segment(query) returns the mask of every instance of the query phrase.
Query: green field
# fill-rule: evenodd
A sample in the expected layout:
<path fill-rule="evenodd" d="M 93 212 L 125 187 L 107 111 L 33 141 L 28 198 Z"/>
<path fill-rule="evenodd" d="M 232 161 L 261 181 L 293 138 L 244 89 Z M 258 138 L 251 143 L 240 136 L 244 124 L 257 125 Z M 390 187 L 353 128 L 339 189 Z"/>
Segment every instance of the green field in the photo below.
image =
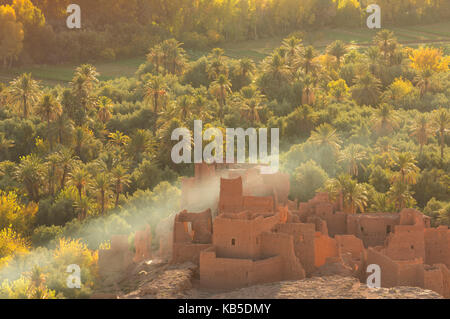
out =
<path fill-rule="evenodd" d="M 405 27 L 397 28 L 391 28 L 395 33 L 399 41 L 403 44 L 414 47 L 421 45 L 446 46 L 450 46 L 450 22 L 429 25 Z M 305 33 L 305 44 L 311 44 L 318 48 L 323 50 L 330 42 L 337 40 L 341 40 L 347 42 L 353 42 L 357 45 L 366 46 L 370 44 L 373 37 L 377 31 L 365 28 L 359 29 L 336 28 L 332 29 L 326 29 L 309 33 Z M 64 85 L 71 81 L 75 64 L 67 65 L 45 65 L 19 68 L 15 68 L 8 70 L 0 70 L 0 81 L 7 82 L 19 74 L 26 72 L 31 72 L 35 78 L 41 80 L 43 84 L 50 85 L 60 84 Z M 239 42 L 229 43 L 223 46 L 227 56 L 234 58 L 250 57 L 258 62 L 271 53 L 274 48 L 280 45 L 284 37 L 280 37 Z M 140 64 L 144 62 L 144 57 L 125 59 L 112 62 L 103 62 L 93 63 L 101 75 L 99 80 L 108 80 L 123 76 L 128 77 L 133 76 Z M 192 58 L 197 58 L 207 52 L 189 52 Z"/>

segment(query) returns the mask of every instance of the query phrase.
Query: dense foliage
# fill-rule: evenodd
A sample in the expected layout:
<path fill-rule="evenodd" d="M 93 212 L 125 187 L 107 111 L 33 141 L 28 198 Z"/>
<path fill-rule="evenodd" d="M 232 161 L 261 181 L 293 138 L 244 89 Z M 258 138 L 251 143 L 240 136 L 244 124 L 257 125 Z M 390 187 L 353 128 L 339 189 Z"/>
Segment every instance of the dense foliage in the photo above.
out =
<path fill-rule="evenodd" d="M 1 89 L 0 104 L 0 235 L 0 278 L 7 279 L 0 290 L 0 296 L 17 297 L 82 297 L 89 294 L 96 281 L 96 250 L 114 234 L 130 234 L 148 222 L 154 230 L 159 221 L 177 211 L 180 193 L 179 177 L 192 174 L 193 168 L 190 164 L 175 165 L 170 158 L 172 146 L 171 133 L 175 128 L 186 127 L 193 130 L 193 120 L 202 119 L 205 128 L 280 127 L 281 169 L 291 175 L 291 200 L 309 201 L 319 189 L 333 196 L 343 193 L 344 209 L 349 213 L 376 212 L 397 212 L 406 207 L 416 207 L 431 217 L 433 225 L 450 225 L 450 111 L 450 58 L 438 48 L 422 47 L 415 49 L 400 45 L 391 31 L 383 30 L 376 35 L 371 46 L 361 50 L 339 41 L 330 44 L 323 53 L 303 44 L 301 39 L 290 37 L 259 65 L 247 58 L 238 60 L 227 57 L 222 49 L 212 49 L 208 55 L 191 61 L 180 43 L 172 38 L 152 47 L 147 54 L 147 62 L 139 67 L 134 77 L 100 82 L 95 68 L 87 63 L 77 68 L 69 86 L 44 87 L 29 74 L 23 74 Z M 85 265 L 82 279 L 86 290 L 75 292 L 65 288 L 62 273 L 67 262 Z"/>

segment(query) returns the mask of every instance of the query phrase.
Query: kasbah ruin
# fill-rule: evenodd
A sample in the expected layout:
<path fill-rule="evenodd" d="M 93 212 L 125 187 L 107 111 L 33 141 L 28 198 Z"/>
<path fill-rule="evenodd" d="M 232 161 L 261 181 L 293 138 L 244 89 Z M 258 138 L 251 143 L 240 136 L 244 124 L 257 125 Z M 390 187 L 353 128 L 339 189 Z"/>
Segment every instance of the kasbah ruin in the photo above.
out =
<path fill-rule="evenodd" d="M 399 213 L 373 213 L 351 214 L 344 213 L 342 200 L 330 201 L 327 193 L 319 193 L 305 204 L 288 200 L 290 187 L 288 175 L 279 172 L 275 174 L 261 174 L 260 167 L 253 165 L 220 165 L 195 164 L 195 177 L 182 180 L 182 212 L 161 222 L 156 230 L 156 239 L 159 243 L 159 250 L 152 254 L 150 228 L 137 232 L 135 236 L 135 254 L 130 251 L 126 236 L 114 236 L 111 240 L 111 249 L 99 251 L 99 269 L 102 276 L 125 270 L 129 265 L 156 257 L 165 258 L 172 264 L 191 262 L 198 265 L 200 287 L 207 289 L 233 289 L 264 283 L 303 279 L 312 275 L 326 275 L 330 273 L 356 277 L 365 284 L 368 275 L 367 266 L 373 264 L 379 265 L 381 269 L 381 287 L 389 288 L 400 286 L 419 287 L 435 291 L 446 298 L 450 298 L 450 230 L 444 226 L 432 228 L 428 217 L 413 209 L 404 209 Z"/>

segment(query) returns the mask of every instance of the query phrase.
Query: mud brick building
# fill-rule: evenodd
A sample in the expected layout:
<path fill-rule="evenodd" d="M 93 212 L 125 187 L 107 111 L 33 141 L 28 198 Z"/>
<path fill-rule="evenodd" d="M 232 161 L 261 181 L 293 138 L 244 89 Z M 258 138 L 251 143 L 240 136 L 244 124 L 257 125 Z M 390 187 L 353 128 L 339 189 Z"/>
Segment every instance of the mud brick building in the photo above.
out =
<path fill-rule="evenodd" d="M 281 173 L 262 174 L 259 167 L 254 165 L 216 165 L 196 164 L 195 176 L 182 180 L 182 211 L 163 220 L 155 229 L 156 239 L 159 244 L 158 257 L 167 259 L 172 263 L 192 262 L 199 265 L 200 285 L 206 288 L 219 289 L 229 289 L 276 281 L 302 279 L 306 277 L 326 275 L 330 273 L 355 276 L 364 282 L 368 279 L 367 266 L 374 263 L 381 267 L 381 287 L 414 286 L 433 290 L 450 299 L 450 230 L 443 226 L 432 228 L 428 217 L 413 209 L 405 209 L 398 213 L 382 213 L 348 214 L 343 212 L 342 200 L 332 202 L 326 193 L 320 193 L 306 203 L 298 203 L 289 200 L 289 175 Z M 152 257 L 149 227 L 136 233 L 135 240 L 136 254 L 131 253 L 126 236 L 115 236 L 111 241 L 111 249 L 99 251 L 99 262 L 100 274 L 104 276 L 119 274 L 129 266 Z"/>
<path fill-rule="evenodd" d="M 450 299 L 450 231 L 447 227 L 431 228 L 429 218 L 414 209 L 405 209 L 399 213 L 387 213 L 349 214 L 343 212 L 341 201 L 331 202 L 327 193 L 320 193 L 306 203 L 298 203 L 288 200 L 289 188 L 289 176 L 283 173 L 261 174 L 258 166 L 246 165 L 238 166 L 197 164 L 195 170 L 195 176 L 182 181 L 182 205 L 185 210 L 175 216 L 172 235 L 172 263 L 191 261 L 197 263 L 200 269 L 200 284 L 206 288 L 225 289 L 242 287 L 262 283 L 305 278 L 326 267 L 343 267 L 364 282 L 367 277 L 366 269 L 369 264 L 378 264 L 381 268 L 381 281 L 383 287 L 407 285 L 431 289 Z"/>

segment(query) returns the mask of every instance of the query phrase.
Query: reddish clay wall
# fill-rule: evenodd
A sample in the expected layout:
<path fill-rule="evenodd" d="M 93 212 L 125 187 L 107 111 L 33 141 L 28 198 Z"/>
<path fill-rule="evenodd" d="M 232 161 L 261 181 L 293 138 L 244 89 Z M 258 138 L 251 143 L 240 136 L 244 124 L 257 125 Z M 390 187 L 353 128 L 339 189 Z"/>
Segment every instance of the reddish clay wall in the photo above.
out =
<path fill-rule="evenodd" d="M 314 224 L 292 223 L 288 223 L 284 224 L 277 224 L 273 230 L 274 232 L 285 233 L 293 236 L 294 244 L 294 248 L 295 254 L 299 260 L 305 270 L 306 274 L 312 273 L 315 269 L 314 263 L 315 261 L 315 249 L 314 245 L 315 233 Z"/>
<path fill-rule="evenodd" d="M 258 261 L 254 261 L 250 259 L 217 258 L 214 247 L 201 252 L 200 259 L 200 286 L 207 288 L 230 289 L 244 287 L 259 283 L 273 282 L 282 280 L 282 276 L 283 272 L 282 267 L 283 262 L 280 256 L 273 257 Z"/>
<path fill-rule="evenodd" d="M 448 267 L 450 267 L 450 230 L 446 227 L 442 226 L 438 228 L 426 228 L 424 232 L 425 244 L 426 251 L 425 252 L 425 263 L 430 264 L 435 264 L 440 263 L 444 264 Z"/>
<path fill-rule="evenodd" d="M 326 263 L 327 258 L 332 257 L 338 257 L 338 249 L 336 240 L 327 236 L 323 235 L 319 232 L 316 232 L 315 235 L 314 246 L 315 244 L 315 266 L 320 267 Z"/>
<path fill-rule="evenodd" d="M 230 219 L 219 216 L 215 219 L 213 229 L 213 243 L 216 248 L 218 258 L 219 257 L 234 258 L 250 258 L 257 259 L 260 255 L 260 244 L 258 236 L 263 232 L 271 230 L 279 221 L 279 216 L 274 214 L 273 216 L 265 218 L 261 216 L 251 220 L 239 219 Z"/>

